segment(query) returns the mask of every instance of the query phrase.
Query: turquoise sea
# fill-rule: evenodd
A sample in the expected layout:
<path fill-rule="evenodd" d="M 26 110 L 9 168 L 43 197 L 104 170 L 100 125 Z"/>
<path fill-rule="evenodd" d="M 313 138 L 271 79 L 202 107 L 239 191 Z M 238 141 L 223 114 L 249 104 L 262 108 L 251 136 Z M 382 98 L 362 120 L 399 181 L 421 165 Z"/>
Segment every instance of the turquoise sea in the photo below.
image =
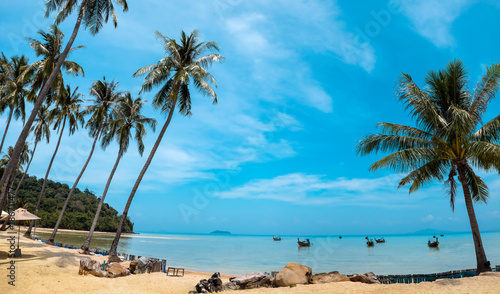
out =
<path fill-rule="evenodd" d="M 345 274 L 373 272 L 378 275 L 399 274 L 423 274 L 475 268 L 476 264 L 473 240 L 470 233 L 448 234 L 439 238 L 439 248 L 431 248 L 427 246 L 428 235 L 405 235 L 371 236 L 376 238 L 385 237 L 386 243 L 378 244 L 371 248 L 367 247 L 363 236 L 345 236 L 341 239 L 336 236 L 300 236 L 301 240 L 308 237 L 312 243 L 311 247 L 297 247 L 297 236 L 281 236 L 283 241 L 274 241 L 271 236 L 188 234 L 141 234 L 122 237 L 118 251 L 139 256 L 144 256 L 167 259 L 167 265 L 205 272 L 220 272 L 226 274 L 241 274 L 258 271 L 279 271 L 289 262 L 297 262 L 311 267 L 314 273 L 336 271 Z M 500 264 L 500 232 L 484 232 L 482 236 L 486 254 L 493 267 Z M 85 238 L 85 233 L 59 233 L 56 242 L 80 246 Z M 114 234 L 107 234 L 94 237 L 91 247 L 108 250 Z M 37 237 L 46 238 L 49 234 L 37 233 Z"/>

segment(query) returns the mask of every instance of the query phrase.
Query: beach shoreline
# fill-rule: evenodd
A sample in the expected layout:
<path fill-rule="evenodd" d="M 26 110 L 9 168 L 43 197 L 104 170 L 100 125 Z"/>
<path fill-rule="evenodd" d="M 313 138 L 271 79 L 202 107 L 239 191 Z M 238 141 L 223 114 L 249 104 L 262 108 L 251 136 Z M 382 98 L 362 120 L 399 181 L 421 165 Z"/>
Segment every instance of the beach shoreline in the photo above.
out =
<path fill-rule="evenodd" d="M 9 293 L 28 293 L 79 292 L 84 291 L 90 293 L 114 293 L 118 292 L 127 293 L 155 293 L 162 292 L 175 294 L 180 293 L 185 294 L 192 290 L 198 281 L 202 279 L 208 279 L 212 273 L 203 272 L 187 271 L 184 277 L 169 277 L 162 273 L 155 273 L 129 276 L 112 279 L 108 278 L 98 278 L 90 275 L 82 276 L 78 275 L 79 263 L 80 258 L 89 256 L 79 254 L 77 250 L 52 246 L 23 237 L 21 237 L 20 246 L 24 257 L 18 258 L 12 258 L 8 257 L 9 245 L 8 238 L 14 237 L 14 231 L 0 232 L 0 276 L 0 290 L 15 290 Z M 433 282 L 424 282 L 417 284 L 410 284 L 372 285 L 350 282 L 310 285 L 301 285 L 291 288 L 262 288 L 242 291 L 250 293 L 431 293 L 497 293 L 500 288 L 500 273 L 487 273 L 474 277 L 450 280 L 444 279 Z M 15 287 L 8 285 L 7 268 L 14 262 L 15 267 Z M 105 256 L 92 256 L 92 258 L 101 261 L 106 260 Z M 227 282 L 231 275 L 222 275 L 223 282 Z M 17 229 L 15 235 L 17 239 Z"/>

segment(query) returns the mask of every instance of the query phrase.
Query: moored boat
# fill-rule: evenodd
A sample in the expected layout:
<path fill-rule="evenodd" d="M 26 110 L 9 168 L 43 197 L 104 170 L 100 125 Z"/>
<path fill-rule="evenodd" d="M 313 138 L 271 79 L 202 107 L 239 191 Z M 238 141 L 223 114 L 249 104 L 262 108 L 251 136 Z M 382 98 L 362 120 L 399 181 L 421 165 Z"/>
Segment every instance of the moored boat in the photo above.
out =
<path fill-rule="evenodd" d="M 367 241 L 366 243 L 368 247 L 373 247 L 375 242 L 373 240 L 368 238 L 369 237 L 365 237 L 365 238 Z"/>
<path fill-rule="evenodd" d="M 297 242 L 300 247 L 307 247 L 311 245 L 311 244 L 309 239 L 305 239 L 305 241 L 301 241 L 299 240 L 301 239 L 297 238 L 298 241 Z"/>
<path fill-rule="evenodd" d="M 431 241 L 429 238 L 428 242 L 428 246 L 431 247 L 438 247 L 439 243 L 438 238 L 435 236 L 433 236 L 434 240 Z"/>
<path fill-rule="evenodd" d="M 281 237 L 275 236 L 273 236 L 273 240 L 276 241 L 281 241 Z"/>
<path fill-rule="evenodd" d="M 379 238 L 381 239 L 374 238 L 376 243 L 385 243 L 385 239 L 383 238 Z"/>

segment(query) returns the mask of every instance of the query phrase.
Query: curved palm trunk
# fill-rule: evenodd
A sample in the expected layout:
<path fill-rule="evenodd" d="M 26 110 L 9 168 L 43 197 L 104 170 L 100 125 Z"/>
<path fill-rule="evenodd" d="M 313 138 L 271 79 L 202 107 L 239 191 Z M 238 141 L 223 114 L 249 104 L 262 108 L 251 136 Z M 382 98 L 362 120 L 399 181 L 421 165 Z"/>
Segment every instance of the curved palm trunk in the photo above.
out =
<path fill-rule="evenodd" d="M 65 211 L 68 205 L 70 198 L 73 194 L 78 184 L 86 169 L 91 158 L 92 158 L 95 147 L 96 144 L 99 138 L 101 129 L 101 125 L 97 131 L 91 150 L 86 162 L 83 167 L 74 184 L 72 188 L 65 201 L 57 221 L 50 238 L 45 242 L 50 243 L 48 244 L 53 243 L 59 227 L 63 217 Z"/>
<path fill-rule="evenodd" d="M 4 210 L 4 207 L 7 201 L 7 199 L 8 191 L 4 189 L 2 192 L 2 199 L 0 201 L 0 209 Z M 9 178 L 7 182 L 10 185 L 12 182 L 12 178 Z M 7 222 L 7 221 L 5 221 L 4 223 L 6 226 Z"/>
<path fill-rule="evenodd" d="M 99 216 L 100 213 L 109 187 L 119 163 L 121 158 L 123 154 L 123 147 L 124 143 L 120 148 L 119 152 L 114 166 L 109 176 L 107 181 L 106 186 L 99 202 L 93 222 L 88 234 L 88 235 L 83 244 L 80 248 L 86 252 L 88 252 L 93 234 L 96 227 Z"/>
<path fill-rule="evenodd" d="M 176 95 L 169 113 L 167 120 L 164 125 L 146 162 L 137 179 L 129 197 L 120 220 L 115 237 L 112 243 L 109 253 L 109 261 L 117 260 L 117 249 L 119 241 L 122 231 L 125 220 L 126 220 L 129 209 L 134 196 L 141 182 L 144 175 L 147 170 L 164 135 L 166 130 L 168 127 L 172 118 L 175 107 L 177 100 L 177 95 Z"/>
<path fill-rule="evenodd" d="M 65 127 L 66 119 L 65 117 L 63 121 L 63 122 L 56 147 L 52 157 L 45 175 L 44 181 L 42 187 L 41 192 L 38 199 L 35 211 L 35 215 L 39 216 L 38 215 L 38 212 L 40 207 L 41 201 L 44 195 L 47 179 L 51 169 L 51 167 L 58 151 L 58 150 L 62 136 Z M 27 237 L 31 237 L 32 226 L 33 227 L 36 221 L 32 220 L 28 229 L 25 233 L 24 235 Z"/>
<path fill-rule="evenodd" d="M 16 189 L 13 198 L 14 203 L 16 199 L 20 188 L 25 177 L 29 169 L 31 162 L 33 159 L 36 149 L 38 143 L 39 142 L 35 140 L 35 144 L 34 146 L 32 155 L 29 161 L 25 171 L 23 174 L 22 178 L 20 180 Z M 4 223 L 0 229 L 0 231 L 5 231 L 8 222 L 4 222 Z M 7 194 L 6 192 L 5 194 Z M 0 207 L 2 207 L 1 205 Z"/>
<path fill-rule="evenodd" d="M 10 160 L 0 181 L 0 186 L 4 189 L 9 189 L 8 185 L 3 186 L 11 175 L 15 174 L 15 170 L 23 148 L 31 127 L 37 115 L 39 109 L 43 103 L 47 94 L 59 72 L 61 67 L 67 56 L 77 35 L 85 11 L 85 7 L 87 0 L 83 0 L 80 6 L 79 14 L 72 34 L 63 52 L 60 56 L 56 64 L 45 85 L 40 92 L 33 107 L 33 109 L 16 143 Z"/>
<path fill-rule="evenodd" d="M 0 154 L 3 148 L 4 143 L 7 132 L 10 124 L 13 113 L 13 109 L 11 108 L 9 113 L 9 117 L 8 117 L 6 125 L 4 134 L 3 135 L 2 140 L 0 144 Z"/>
<path fill-rule="evenodd" d="M 458 169 L 461 184 L 464 192 L 465 202 L 469 218 L 472 233 L 475 247 L 477 266 L 477 275 L 483 272 L 492 271 L 490 264 L 486 257 L 480 234 L 479 226 L 478 225 L 474 210 L 473 203 L 468 184 L 466 179 L 465 170 L 465 166 L 459 166 Z"/>

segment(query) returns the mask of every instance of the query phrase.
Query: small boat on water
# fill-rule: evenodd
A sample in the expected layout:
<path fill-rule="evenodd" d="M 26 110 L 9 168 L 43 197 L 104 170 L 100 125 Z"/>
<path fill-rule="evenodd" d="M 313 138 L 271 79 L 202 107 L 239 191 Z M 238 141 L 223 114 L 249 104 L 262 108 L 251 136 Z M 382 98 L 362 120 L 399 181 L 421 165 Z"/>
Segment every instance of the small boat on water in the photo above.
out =
<path fill-rule="evenodd" d="M 432 237 L 435 239 L 431 240 L 429 238 L 428 243 L 428 247 L 438 247 L 439 243 L 438 238 L 435 236 Z"/>
<path fill-rule="evenodd" d="M 366 243 L 368 247 L 373 247 L 375 242 L 373 240 L 368 238 L 369 237 L 365 237 L 365 238 L 367 241 Z"/>
<path fill-rule="evenodd" d="M 275 236 L 273 236 L 273 240 L 276 241 L 281 241 L 281 237 Z"/>
<path fill-rule="evenodd" d="M 311 244 L 309 239 L 305 239 L 305 241 L 301 241 L 299 240 L 301 239 L 297 238 L 298 241 L 297 242 L 300 247 L 309 247 Z"/>
<path fill-rule="evenodd" d="M 381 239 L 374 238 L 376 243 L 385 243 L 385 239 L 383 238 L 379 238 Z"/>
<path fill-rule="evenodd" d="M 342 236 L 339 236 L 339 239 L 342 239 Z"/>

